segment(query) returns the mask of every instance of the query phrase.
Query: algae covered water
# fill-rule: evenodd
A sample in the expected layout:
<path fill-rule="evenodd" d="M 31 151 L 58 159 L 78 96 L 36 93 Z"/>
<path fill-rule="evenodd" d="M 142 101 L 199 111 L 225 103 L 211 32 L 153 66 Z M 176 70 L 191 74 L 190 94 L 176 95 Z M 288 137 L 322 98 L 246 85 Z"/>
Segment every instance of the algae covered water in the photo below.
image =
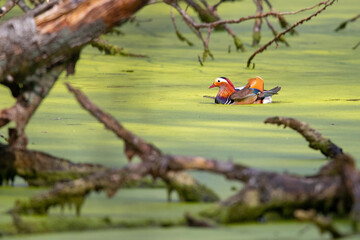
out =
<path fill-rule="evenodd" d="M 341 22 L 358 14 L 355 0 L 338 2 L 317 17 L 297 29 L 299 36 L 285 36 L 291 47 L 274 45 L 254 59 L 255 69 L 245 68 L 247 59 L 255 49 L 250 46 L 253 22 L 231 26 L 245 44 L 246 52 L 228 51 L 233 39 L 224 32 L 213 32 L 209 46 L 216 59 L 208 59 L 202 67 L 197 60 L 202 53 L 202 45 L 177 16 L 178 27 L 195 46 L 190 47 L 176 38 L 171 21 L 168 6 L 157 4 L 146 7 L 137 14 L 139 25 L 129 23 L 120 28 L 124 35 L 110 35 L 105 37 L 109 42 L 125 48 L 129 52 L 147 55 L 147 58 L 128 58 L 116 56 L 104 56 L 91 46 L 85 48 L 78 63 L 75 76 L 62 77 L 40 107 L 28 126 L 29 148 L 43 151 L 78 162 L 99 163 L 116 168 L 127 164 L 123 151 L 123 143 L 81 108 L 64 86 L 64 82 L 69 82 L 83 91 L 99 106 L 117 118 L 125 127 L 167 153 L 186 155 L 198 155 L 225 161 L 230 160 L 258 168 L 274 171 L 307 174 L 315 173 L 326 160 L 320 153 L 310 149 L 304 139 L 291 130 L 263 124 L 266 117 L 277 116 L 293 117 L 308 123 L 353 156 L 360 165 L 360 149 L 357 145 L 360 139 L 360 49 L 351 49 L 359 41 L 360 27 L 358 23 L 349 24 L 345 30 L 338 32 L 333 31 Z M 21 237 L 21 239 L 58 239 L 71 236 L 80 239 L 110 239 L 121 236 L 125 239 L 139 239 L 145 236 L 151 239 L 195 239 L 199 238 L 218 239 L 320 239 L 315 228 L 294 222 L 282 223 L 255 223 L 212 230 L 197 230 L 185 228 L 120 230 L 92 232 L 52 234 L 40 236 Z M 195 212 L 205 208 L 207 204 L 166 203 L 166 189 L 134 189 L 130 190 L 120 190 L 114 198 L 108 200 L 104 194 L 93 194 L 87 199 L 82 212 L 83 217 L 103 217 L 124 218 L 137 220 L 151 217 L 177 219 L 186 211 Z M 216 90 L 208 88 L 217 77 L 226 76 L 237 86 L 242 86 L 251 78 L 258 75 L 264 79 L 266 89 L 281 85 L 282 89 L 273 99 L 276 103 L 265 105 L 233 106 L 214 105 L 211 99 L 203 98 L 204 95 L 216 96 Z M 221 177 L 206 173 L 193 172 L 194 176 L 201 182 L 212 188 L 224 199 L 234 193 L 231 189 L 241 187 L 240 183 L 227 181 Z M 15 199 L 27 197 L 42 190 L 23 187 L 1 189 L 0 194 L 2 212 L 0 222 L 6 224 L 11 220 L 4 212 L 12 206 Z M 255 10 L 251 0 L 224 4 L 218 11 L 230 18 L 252 14 Z M 283 11 L 296 10 L 317 3 L 311 0 L 293 3 L 281 0 L 272 2 L 277 9 Z M 7 89 L 0 87 L 0 108 L 9 107 L 13 101 Z M 286 17 L 291 23 L 307 16 L 307 12 Z M 271 39 L 273 35 L 263 26 L 262 44 Z M 74 211 L 65 210 L 64 217 L 70 218 L 74 216 Z M 49 216 L 61 216 L 60 209 L 54 209 Z M 4 127 L 0 133 L 7 135 Z M 17 185 L 24 185 L 19 179 Z"/>

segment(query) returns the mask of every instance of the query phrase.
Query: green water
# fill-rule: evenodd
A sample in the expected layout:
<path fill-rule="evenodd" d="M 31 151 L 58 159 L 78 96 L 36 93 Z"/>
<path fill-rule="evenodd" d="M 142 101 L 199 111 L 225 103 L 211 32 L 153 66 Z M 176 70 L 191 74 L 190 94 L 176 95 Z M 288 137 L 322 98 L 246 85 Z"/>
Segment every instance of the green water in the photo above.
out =
<path fill-rule="evenodd" d="M 306 142 L 296 133 L 290 130 L 262 124 L 268 116 L 280 116 L 293 117 L 308 123 L 356 158 L 360 165 L 360 101 L 348 101 L 352 99 L 360 99 L 360 50 L 350 49 L 360 40 L 360 27 L 357 21 L 338 33 L 333 32 L 339 23 L 358 14 L 355 0 L 340 1 L 306 24 L 297 28 L 299 35 L 294 37 L 288 36 L 289 48 L 281 45 L 277 48 L 272 46 L 254 59 L 257 68 L 250 70 L 245 68 L 247 59 L 255 49 L 250 46 L 253 21 L 232 27 L 246 45 L 246 53 L 232 51 L 229 55 L 228 47 L 232 40 L 225 32 L 212 33 L 210 47 L 215 57 L 214 61 L 208 60 L 202 68 L 197 61 L 197 56 L 202 54 L 202 45 L 177 17 L 178 27 L 196 46 L 190 47 L 177 40 L 169 16 L 169 7 L 157 4 L 146 7 L 137 14 L 139 20 L 153 19 L 138 26 L 129 23 L 121 28 L 125 36 L 106 36 L 107 40 L 122 47 L 131 52 L 148 55 L 149 58 L 124 58 L 116 56 L 104 56 L 91 47 L 85 48 L 78 63 L 75 76 L 61 77 L 26 129 L 30 140 L 29 148 L 43 151 L 78 162 L 100 163 L 112 167 L 120 167 L 126 164 L 122 142 L 81 108 L 65 88 L 64 83 L 69 82 L 84 91 L 94 102 L 117 118 L 125 127 L 152 143 L 167 153 L 187 155 L 198 155 L 237 162 L 272 171 L 306 174 L 315 173 L 326 160 L 320 153 L 309 149 Z M 74 234 L 79 239 L 114 238 L 122 235 L 124 239 L 139 239 L 145 236 L 154 239 L 194 239 L 206 237 L 212 239 L 322 239 L 315 228 L 295 223 L 249 224 L 213 230 L 196 230 L 184 228 L 156 229 L 116 230 Z M 82 212 L 84 216 L 107 216 L 132 219 L 179 217 L 187 210 L 195 212 L 207 206 L 202 204 L 167 203 L 165 190 L 122 190 L 110 201 L 102 194 L 93 194 L 86 202 Z M 276 103 L 266 105 L 234 106 L 216 105 L 202 95 L 216 95 L 216 90 L 208 88 L 216 77 L 226 76 L 237 86 L 245 85 L 247 79 L 257 75 L 264 79 L 266 89 L 282 85 L 281 93 L 273 98 Z M 232 194 L 231 186 L 240 187 L 239 183 L 226 181 L 221 177 L 206 173 L 193 172 L 197 179 L 211 187 L 224 198 Z M 41 190 L 21 188 L 3 188 L 0 193 L 1 211 L 9 209 L 15 199 L 32 195 Z M 238 3 L 226 3 L 219 10 L 219 14 L 225 14 L 229 19 L 252 14 L 255 10 L 252 1 L 243 1 Z M 292 1 L 271 1 L 277 10 L 285 11 L 294 10 L 313 5 L 318 1 Z M 6 88 L 0 87 L 0 108 L 7 107 L 13 103 Z M 62 239 L 73 234 L 65 233 L 30 237 L 24 239 Z M 292 23 L 308 15 L 308 12 L 286 18 Z M 271 35 L 264 24 L 262 43 L 270 39 Z M 8 215 L 0 214 L 0 223 L 10 222 Z M 60 212 L 55 208 L 50 215 L 58 216 Z M 74 211 L 65 211 L 65 216 L 72 217 Z M 24 185 L 19 179 L 16 185 Z M 6 135 L 4 127 L 0 133 Z"/>

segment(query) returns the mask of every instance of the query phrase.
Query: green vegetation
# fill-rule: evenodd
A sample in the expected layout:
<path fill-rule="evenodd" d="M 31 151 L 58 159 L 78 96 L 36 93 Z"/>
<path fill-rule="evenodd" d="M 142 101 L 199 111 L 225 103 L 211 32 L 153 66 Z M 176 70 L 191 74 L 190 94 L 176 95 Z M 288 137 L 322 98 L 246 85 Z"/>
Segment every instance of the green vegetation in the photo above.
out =
<path fill-rule="evenodd" d="M 285 37 L 291 47 L 280 45 L 277 49 L 273 46 L 255 58 L 256 69 L 250 71 L 245 67 L 247 59 L 254 49 L 250 47 L 253 22 L 232 26 L 246 47 L 246 52 L 227 51 L 229 44 L 233 44 L 233 39 L 224 32 L 213 33 L 209 47 L 216 60 L 208 58 L 202 68 L 197 60 L 197 56 L 202 54 L 202 45 L 177 17 L 178 28 L 185 37 L 195 44 L 192 48 L 178 40 L 172 26 L 168 6 L 156 5 L 146 7 L 137 15 L 138 19 L 153 19 L 138 26 L 130 23 L 120 28 L 125 36 L 105 36 L 106 40 L 129 51 L 149 56 L 149 58 L 123 58 L 116 56 L 105 56 L 90 46 L 85 49 L 77 66 L 75 76 L 61 78 L 40 107 L 28 126 L 29 148 L 39 150 L 77 162 L 99 163 L 116 168 L 125 165 L 127 161 L 123 153 L 123 143 L 84 111 L 67 91 L 63 83 L 69 81 L 76 87 L 81 88 L 94 102 L 117 118 L 125 127 L 157 146 L 164 152 L 186 155 L 198 155 L 237 162 L 263 169 L 281 172 L 286 171 L 301 174 L 313 174 L 326 160 L 319 152 L 309 149 L 306 142 L 295 132 L 263 124 L 268 116 L 282 116 L 293 117 L 308 123 L 350 154 L 360 163 L 360 149 L 358 145 L 360 133 L 360 89 L 359 78 L 360 51 L 351 49 L 358 41 L 359 23 L 351 24 L 340 33 L 333 32 L 339 23 L 357 14 L 356 1 L 340 1 L 320 15 L 297 29 L 299 35 Z M 93 194 L 85 201 L 80 222 L 75 216 L 75 211 L 52 209 L 48 217 L 24 217 L 25 221 L 32 221 L 35 229 L 45 229 L 54 223 L 59 231 L 66 225 L 80 224 L 73 228 L 80 231 L 81 222 L 94 221 L 94 227 L 111 222 L 120 225 L 124 220 L 138 224 L 155 219 L 161 222 L 177 222 L 186 211 L 195 213 L 208 208 L 210 204 L 167 203 L 166 189 L 121 189 L 114 198 L 108 200 L 104 194 Z M 21 236 L 8 239 L 63 239 L 70 236 L 77 239 L 111 239 L 120 236 L 124 239 L 138 239 L 151 236 L 166 239 L 235 239 L 319 239 L 319 234 L 315 227 L 292 221 L 261 224 L 255 223 L 208 230 L 196 230 L 180 227 L 166 230 L 158 229 L 112 230 L 93 232 L 64 233 L 25 237 Z M 226 76 L 237 86 L 243 86 L 249 78 L 260 75 L 264 80 L 266 89 L 282 85 L 281 93 L 273 98 L 274 104 L 245 106 L 220 106 L 202 95 L 216 95 L 215 90 L 208 88 L 216 77 Z M 43 190 L 18 186 L 23 183 L 17 179 L 15 188 L 3 187 L 0 191 L 0 233 L 15 233 L 11 217 L 4 212 L 14 206 L 15 199 L 24 199 Z M 225 181 L 222 177 L 196 172 L 194 176 L 202 183 L 211 188 L 223 198 L 233 195 L 232 187 L 241 188 L 239 183 Z M 229 19 L 255 12 L 251 0 L 223 4 L 222 12 L 227 13 Z M 312 5 L 315 1 L 293 2 L 276 1 L 277 10 L 295 10 Z M 0 108 L 10 106 L 13 101 L 8 90 L 0 87 Z M 271 31 L 263 31 L 260 45 L 272 37 Z M 307 14 L 303 14 L 286 17 L 291 24 Z M 0 134 L 7 137 L 7 132 L 2 128 Z M 67 219 L 58 225 L 58 219 Z"/>

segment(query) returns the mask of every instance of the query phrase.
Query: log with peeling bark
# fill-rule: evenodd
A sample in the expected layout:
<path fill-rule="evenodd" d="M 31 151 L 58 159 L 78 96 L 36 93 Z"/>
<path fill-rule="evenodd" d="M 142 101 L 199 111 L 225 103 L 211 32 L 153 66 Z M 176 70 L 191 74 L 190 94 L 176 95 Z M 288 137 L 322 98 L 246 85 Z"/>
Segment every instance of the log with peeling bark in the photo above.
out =
<path fill-rule="evenodd" d="M 12 121 L 16 123 L 16 128 L 9 133 L 10 147 L 26 149 L 27 143 L 27 137 L 25 133 L 25 126 L 43 99 L 48 93 L 62 72 L 66 69 L 68 74 L 74 73 L 76 63 L 82 48 L 91 41 L 115 26 L 124 22 L 143 6 L 147 4 L 147 0 L 88 0 L 84 1 L 62 0 L 43 4 L 22 16 L 5 22 L 0 25 L 0 83 L 8 87 L 17 101 L 11 108 L 0 110 L 0 128 Z"/>

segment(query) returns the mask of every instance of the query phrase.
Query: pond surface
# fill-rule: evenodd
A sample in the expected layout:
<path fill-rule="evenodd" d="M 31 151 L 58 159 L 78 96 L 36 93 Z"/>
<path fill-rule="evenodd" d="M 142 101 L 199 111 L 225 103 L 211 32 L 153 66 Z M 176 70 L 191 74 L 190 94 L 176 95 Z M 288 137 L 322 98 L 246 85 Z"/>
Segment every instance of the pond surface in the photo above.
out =
<path fill-rule="evenodd" d="M 196 45 L 191 48 L 177 39 L 170 20 L 169 7 L 159 4 L 150 5 L 137 13 L 137 20 L 152 20 L 141 22 L 139 26 L 134 23 L 125 24 L 120 30 L 125 34 L 105 36 L 108 41 L 134 53 L 148 55 L 148 58 L 130 58 L 115 56 L 104 56 L 92 47 L 86 47 L 77 66 L 75 76 L 61 77 L 28 126 L 27 131 L 30 141 L 29 148 L 43 151 L 78 162 L 100 163 L 115 168 L 126 165 L 126 159 L 123 153 L 123 143 L 81 108 L 70 93 L 65 89 L 64 83 L 69 82 L 82 90 L 99 106 L 114 116 L 127 128 L 167 153 L 187 155 L 198 155 L 226 161 L 228 160 L 267 170 L 303 174 L 314 174 L 327 160 L 318 152 L 310 149 L 305 141 L 294 131 L 264 124 L 266 118 L 272 116 L 293 117 L 308 123 L 357 159 L 360 165 L 360 149 L 358 145 L 360 138 L 360 49 L 351 49 L 360 40 L 360 25 L 356 22 L 348 25 L 346 29 L 337 33 L 333 32 L 339 23 L 358 14 L 357 0 L 339 2 L 306 24 L 297 28 L 299 35 L 286 37 L 291 47 L 274 45 L 254 59 L 256 68 L 251 70 L 245 68 L 247 59 L 256 48 L 250 47 L 253 21 L 232 27 L 246 45 L 246 52 L 228 51 L 228 46 L 232 44 L 232 39 L 225 32 L 214 32 L 209 45 L 216 59 L 207 61 L 201 67 L 197 59 L 202 53 L 202 45 L 177 16 L 179 30 Z M 152 235 L 151 239 L 196 239 L 200 238 L 221 239 L 321 239 L 315 228 L 293 222 L 294 223 L 259 224 L 255 223 L 212 230 L 193 230 L 188 228 L 101 231 L 92 233 L 70 233 L 35 236 L 23 239 L 62 239 L 71 235 L 79 239 L 112 239 L 121 235 L 125 239 L 141 239 Z M 82 216 L 108 216 L 124 218 L 181 217 L 185 211 L 195 212 L 208 206 L 204 204 L 167 203 L 165 190 L 122 190 L 110 201 L 102 194 L 94 194 L 86 201 Z M 258 75 L 264 79 L 266 89 L 279 85 L 283 89 L 273 99 L 276 103 L 265 105 L 233 106 L 214 105 L 211 99 L 203 98 L 204 95 L 216 96 L 216 90 L 208 88 L 216 77 L 226 76 L 237 86 L 243 86 L 248 79 Z M 230 188 L 241 186 L 236 182 L 228 182 L 221 177 L 206 173 L 193 172 L 196 178 L 212 188 L 224 198 L 234 193 Z M 16 188 L 3 188 L 0 193 L 2 213 L 11 207 L 15 198 L 28 197 L 40 189 Z M 231 18 L 250 15 L 255 11 L 252 1 L 224 4 L 218 12 Z M 277 10 L 288 11 L 314 5 L 317 1 L 290 2 L 283 0 L 271 1 Z M 0 87 L 0 108 L 9 107 L 13 102 L 7 89 Z M 309 12 L 286 17 L 292 23 L 309 15 Z M 262 44 L 271 39 L 271 34 L 264 24 Z M 0 222 L 9 222 L 9 216 L 1 214 Z M 67 211 L 64 216 L 73 217 L 73 211 Z M 51 214 L 56 216 L 60 212 L 55 209 Z M 6 135 L 6 129 L 2 128 L 0 134 Z M 24 185 L 19 179 L 16 185 Z"/>

